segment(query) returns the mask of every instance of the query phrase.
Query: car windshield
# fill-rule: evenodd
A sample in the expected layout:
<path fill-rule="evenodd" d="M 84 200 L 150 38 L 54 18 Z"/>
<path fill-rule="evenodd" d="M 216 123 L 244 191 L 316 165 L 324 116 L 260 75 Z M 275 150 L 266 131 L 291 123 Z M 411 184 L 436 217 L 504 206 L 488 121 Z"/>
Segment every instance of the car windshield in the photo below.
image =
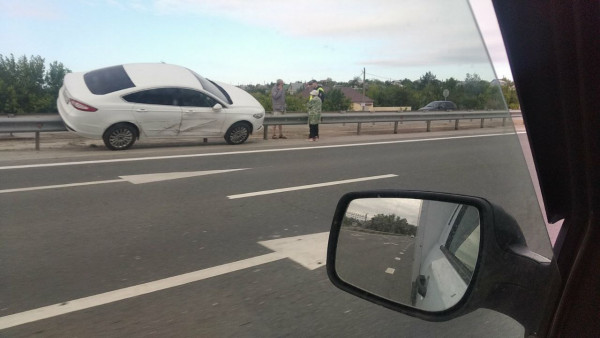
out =
<path fill-rule="evenodd" d="M 192 71 L 194 75 L 198 80 L 203 88 L 204 89 L 212 94 L 224 102 L 231 104 L 233 103 L 229 95 L 223 88 L 219 86 L 214 82 L 204 78 L 196 73 Z"/>
<path fill-rule="evenodd" d="M 447 322 L 432 323 L 405 315 L 352 296 L 331 285 L 325 268 L 327 241 L 338 198 L 350 191 L 394 189 L 431 191 L 480 197 L 500 206 L 518 222 L 530 250 L 551 259 L 552 248 L 533 180 L 535 172 L 510 70 L 502 68 L 496 75 L 480 32 L 468 0 L 306 2 L 270 1 L 23 1 L 1 7 L 0 113 L 56 119 L 64 131 L 40 131 L 41 149 L 34 152 L 36 132 L 4 134 L 0 147 L 0 336 L 242 337 L 351 337 L 394 336 L 407 337 L 523 337 L 523 325 L 493 310 L 481 309 Z M 109 100 L 102 94 L 134 86 L 120 66 L 90 71 L 108 65 L 164 61 L 201 72 L 194 75 L 210 96 L 228 106 L 221 109 L 171 100 L 169 105 Z M 406 269 L 406 248 L 375 234 L 371 235 L 393 255 L 372 264 L 372 269 L 391 281 Z M 471 270 L 475 262 L 471 234 L 480 235 L 475 224 L 448 248 Z M 85 82 L 94 95 L 80 96 L 78 90 L 60 90 L 67 71 L 85 75 Z M 457 111 L 417 111 L 445 100 L 456 103 Z M 138 142 L 127 151 L 107 151 L 106 143 L 115 147 L 132 140 Z M 314 100 L 312 79 L 324 89 L 324 99 Z M 95 139 L 80 136 L 108 120 Z M 365 263 L 372 248 L 365 247 L 353 256 Z M 26 81 L 5 86 L 20 69 Z M 83 85 L 83 80 L 67 76 L 64 85 Z M 496 36 L 489 49 L 502 48 L 501 38 Z M 496 22 L 490 5 L 488 14 L 481 22 Z M 36 69 L 47 71 L 40 77 L 27 77 Z M 82 121 L 80 130 L 62 120 Z M 194 79 L 189 77 L 181 88 L 191 89 Z M 18 57 L 39 51 L 41 58 Z M 372 218 L 371 210 L 365 209 L 359 215 Z M 62 109 L 71 115 L 61 118 L 56 112 Z M 248 137 L 244 145 L 230 142 Z M 368 282 L 372 275 L 358 274 Z M 112 119 L 118 113 L 127 118 Z"/>

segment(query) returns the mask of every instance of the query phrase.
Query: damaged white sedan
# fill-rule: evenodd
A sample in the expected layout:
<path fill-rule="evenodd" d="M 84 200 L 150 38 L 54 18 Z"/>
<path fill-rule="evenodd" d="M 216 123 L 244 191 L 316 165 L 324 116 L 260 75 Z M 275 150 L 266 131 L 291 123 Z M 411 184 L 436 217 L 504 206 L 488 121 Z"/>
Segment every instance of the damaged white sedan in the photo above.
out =
<path fill-rule="evenodd" d="M 102 138 L 107 148 L 114 150 L 123 150 L 131 147 L 139 137 L 196 137 L 201 138 L 224 137 L 228 144 L 240 144 L 245 142 L 251 134 L 262 130 L 265 111 L 261 104 L 253 97 L 241 89 L 231 85 L 209 80 L 184 67 L 160 63 L 145 63 L 143 64 L 126 64 L 85 72 L 67 74 L 57 100 L 58 111 L 68 129 L 82 136 L 90 138 Z"/>

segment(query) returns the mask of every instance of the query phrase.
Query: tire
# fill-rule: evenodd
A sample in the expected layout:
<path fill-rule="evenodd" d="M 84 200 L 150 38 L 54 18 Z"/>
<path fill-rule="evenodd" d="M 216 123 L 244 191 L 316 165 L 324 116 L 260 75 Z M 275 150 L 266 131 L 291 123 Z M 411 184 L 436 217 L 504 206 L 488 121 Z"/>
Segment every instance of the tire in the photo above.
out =
<path fill-rule="evenodd" d="M 124 123 L 120 123 L 112 126 L 107 129 L 103 136 L 103 140 L 106 147 L 111 150 L 125 150 L 129 148 L 134 144 L 138 134 L 137 129 L 133 126 L 129 124 Z"/>
<path fill-rule="evenodd" d="M 251 133 L 251 126 L 247 123 L 239 122 L 232 125 L 226 132 L 224 137 L 227 143 L 232 145 L 241 144 L 245 142 L 248 138 Z"/>

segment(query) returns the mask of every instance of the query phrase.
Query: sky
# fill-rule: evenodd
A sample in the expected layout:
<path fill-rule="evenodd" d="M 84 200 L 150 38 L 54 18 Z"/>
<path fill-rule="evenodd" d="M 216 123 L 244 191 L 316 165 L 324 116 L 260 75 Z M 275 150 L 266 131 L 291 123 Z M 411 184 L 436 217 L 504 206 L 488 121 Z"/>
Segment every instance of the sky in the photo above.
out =
<path fill-rule="evenodd" d="M 49 63 L 57 60 L 76 73 L 124 63 L 163 62 L 185 66 L 210 79 L 235 84 L 270 84 L 280 77 L 286 82 L 331 79 L 338 81 L 349 81 L 356 77 L 362 78 L 364 69 L 368 79 L 390 80 L 417 79 L 430 70 L 441 81 L 451 77 L 463 81 L 467 73 L 479 75 L 482 79 L 491 80 L 496 77 L 489 61 L 491 56 L 499 78 L 511 76 L 502 41 L 490 0 L 357 0 L 308 2 L 279 0 L 132 0 L 128 1 L 106 0 L 30 0 L 26 1 L 0 0 L 0 55 L 17 57 L 39 55 Z M 472 17 L 470 3 L 481 28 L 481 36 Z M 481 39 L 482 34 L 487 45 L 487 52 Z"/>
<path fill-rule="evenodd" d="M 418 199 L 398 198 L 366 198 L 353 200 L 348 207 L 347 211 L 355 215 L 366 215 L 367 219 L 370 219 L 375 216 L 380 214 L 389 215 L 395 215 L 401 218 L 407 219 L 408 223 L 419 226 L 418 221 L 420 216 L 422 201 Z"/>

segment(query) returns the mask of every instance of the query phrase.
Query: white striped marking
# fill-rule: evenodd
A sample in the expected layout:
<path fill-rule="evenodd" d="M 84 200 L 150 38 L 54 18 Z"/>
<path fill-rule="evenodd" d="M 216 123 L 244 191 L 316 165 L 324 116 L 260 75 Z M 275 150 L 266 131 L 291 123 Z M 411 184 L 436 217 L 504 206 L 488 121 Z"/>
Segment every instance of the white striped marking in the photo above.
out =
<path fill-rule="evenodd" d="M 397 177 L 397 175 L 393 174 L 386 174 L 388 175 L 383 175 L 367 177 L 352 179 L 336 181 L 315 184 L 292 187 L 277 189 L 254 192 L 241 194 L 233 195 L 228 196 L 229 199 L 235 199 L 258 196 L 292 191 L 309 189 L 322 187 L 329 186 L 345 184 L 358 182 Z"/>
<path fill-rule="evenodd" d="M 0 317 L 0 330 L 65 314 L 98 306 L 159 291 L 195 282 L 240 270 L 288 258 L 310 270 L 325 266 L 327 245 L 329 232 L 325 232 L 258 242 L 275 252 L 180 275 L 95 295 L 35 309 L 2 317 Z"/>
<path fill-rule="evenodd" d="M 277 252 L 267 254 L 198 271 L 125 288 L 87 297 L 35 309 L 2 317 L 0 317 L 0 330 L 77 311 L 147 294 L 158 291 L 194 282 L 254 266 L 280 260 L 287 257 Z"/>
<path fill-rule="evenodd" d="M 76 183 L 56 185 L 8 189 L 0 190 L 0 194 L 7 193 L 30 191 L 64 188 L 111 183 L 128 182 L 134 184 L 140 184 L 151 183 L 170 180 L 216 174 L 225 173 L 250 169 L 248 168 L 243 168 L 239 169 L 215 170 L 208 171 L 186 172 L 159 173 L 151 174 L 120 176 L 120 179 Z"/>
<path fill-rule="evenodd" d="M 395 269 L 393 268 L 387 268 L 385 272 L 385 273 L 389 274 L 393 274 L 395 273 Z"/>
<path fill-rule="evenodd" d="M 6 166 L 0 167 L 0 170 L 34 168 L 81 165 L 111 163 L 128 162 L 171 159 L 203 157 L 231 155 L 239 155 L 260 153 L 292 151 L 309 150 L 314 150 L 330 148 L 337 148 L 380 145 L 406 143 L 426 142 L 431 141 L 438 141 L 473 138 L 501 136 L 514 136 L 516 133 L 494 133 L 496 134 L 474 135 L 419 139 L 375 142 L 350 144 L 336 145 L 317 146 L 290 148 L 254 150 L 248 151 L 238 151 L 214 153 L 193 154 L 181 155 L 157 156 L 151 157 L 131 158 L 100 160 L 73 162 L 64 162 L 26 165 Z M 520 132 L 516 134 L 524 134 L 524 132 Z"/>

